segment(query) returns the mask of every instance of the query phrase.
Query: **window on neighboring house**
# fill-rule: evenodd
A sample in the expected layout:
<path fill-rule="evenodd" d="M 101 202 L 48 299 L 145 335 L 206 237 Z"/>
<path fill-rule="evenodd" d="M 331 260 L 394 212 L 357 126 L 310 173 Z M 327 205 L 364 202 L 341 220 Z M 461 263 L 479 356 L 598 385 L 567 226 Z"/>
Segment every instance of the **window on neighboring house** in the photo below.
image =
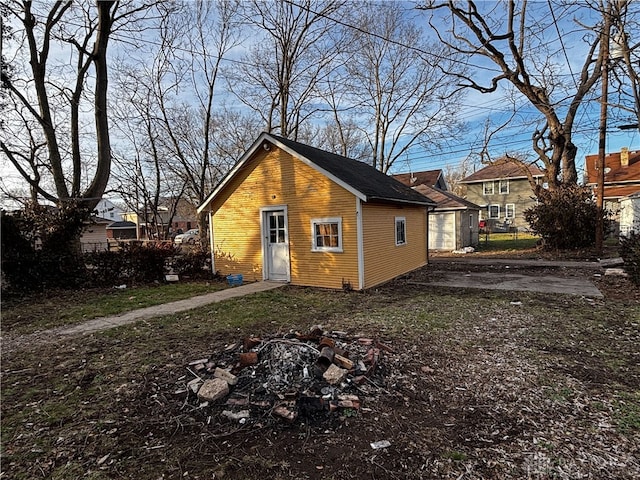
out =
<path fill-rule="evenodd" d="M 515 204 L 506 204 L 505 209 L 505 218 L 510 219 L 515 218 Z"/>
<path fill-rule="evenodd" d="M 509 194 L 509 180 L 507 179 L 503 179 L 505 180 L 499 180 L 499 193 L 502 194 Z"/>
<path fill-rule="evenodd" d="M 405 217 L 395 217 L 396 244 L 397 245 L 402 245 L 406 244 L 406 221 Z"/>
<path fill-rule="evenodd" d="M 493 195 L 494 193 L 494 182 L 492 181 L 486 181 L 484 182 L 483 183 L 483 195 Z"/>
<path fill-rule="evenodd" d="M 496 219 L 500 218 L 500 206 L 498 205 L 490 205 L 489 208 L 489 218 L 492 219 Z"/>
<path fill-rule="evenodd" d="M 312 237 L 312 251 L 327 252 L 342 252 L 342 218 L 325 218 L 311 219 Z"/>

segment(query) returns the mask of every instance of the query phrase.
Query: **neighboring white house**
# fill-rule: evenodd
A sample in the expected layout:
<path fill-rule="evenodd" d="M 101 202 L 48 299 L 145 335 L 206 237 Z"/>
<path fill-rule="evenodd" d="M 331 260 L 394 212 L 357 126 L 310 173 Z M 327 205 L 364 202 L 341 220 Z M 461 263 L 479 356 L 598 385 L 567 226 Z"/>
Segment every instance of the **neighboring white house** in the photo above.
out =
<path fill-rule="evenodd" d="M 111 201 L 107 199 L 101 199 L 96 207 L 95 206 L 94 212 L 95 216 L 104 219 L 111 220 L 112 222 L 121 221 L 123 218 L 124 210 L 123 210 Z"/>
<path fill-rule="evenodd" d="M 94 216 L 90 221 L 86 222 L 84 227 L 82 230 L 80 239 L 82 251 L 87 252 L 101 251 L 108 250 L 108 242 L 106 228 L 109 224 L 113 223 L 111 220 Z"/>
<path fill-rule="evenodd" d="M 619 212 L 620 234 L 622 236 L 628 236 L 631 232 L 640 233 L 640 191 L 620 199 L 619 204 Z"/>
<path fill-rule="evenodd" d="M 81 233 L 81 244 L 83 252 L 108 250 L 108 242 L 106 229 L 111 223 L 122 221 L 123 210 L 111 201 L 107 199 L 101 199 L 98 203 L 94 210 L 90 221 L 87 222 Z"/>

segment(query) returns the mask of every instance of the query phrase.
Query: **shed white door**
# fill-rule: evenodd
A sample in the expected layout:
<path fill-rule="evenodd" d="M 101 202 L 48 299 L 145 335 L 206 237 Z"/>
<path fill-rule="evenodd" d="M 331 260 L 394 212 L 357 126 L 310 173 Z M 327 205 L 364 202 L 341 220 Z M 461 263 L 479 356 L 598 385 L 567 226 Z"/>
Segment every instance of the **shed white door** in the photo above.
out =
<path fill-rule="evenodd" d="M 429 248 L 435 250 L 455 250 L 455 213 L 451 212 L 431 212 L 429 215 Z"/>
<path fill-rule="evenodd" d="M 289 280 L 289 245 L 287 227 L 287 218 L 284 210 L 277 210 L 264 212 L 265 218 L 264 224 L 266 228 L 266 240 L 265 244 L 266 248 L 265 256 L 266 264 L 266 273 L 265 277 L 270 280 L 285 281 Z"/>

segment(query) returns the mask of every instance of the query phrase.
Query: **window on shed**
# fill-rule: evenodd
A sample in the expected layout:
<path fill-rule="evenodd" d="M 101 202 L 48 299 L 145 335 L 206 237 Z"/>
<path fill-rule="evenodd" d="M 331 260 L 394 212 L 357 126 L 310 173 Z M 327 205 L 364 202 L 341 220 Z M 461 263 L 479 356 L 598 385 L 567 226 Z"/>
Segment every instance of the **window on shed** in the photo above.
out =
<path fill-rule="evenodd" d="M 496 219 L 500 218 L 500 206 L 498 205 L 490 205 L 489 208 L 489 218 L 492 219 Z"/>
<path fill-rule="evenodd" d="M 342 252 L 342 218 L 322 218 L 320 219 L 311 219 L 312 237 L 312 251 L 333 252 Z"/>
<path fill-rule="evenodd" d="M 395 217 L 396 244 L 397 246 L 406 244 L 406 217 Z"/>

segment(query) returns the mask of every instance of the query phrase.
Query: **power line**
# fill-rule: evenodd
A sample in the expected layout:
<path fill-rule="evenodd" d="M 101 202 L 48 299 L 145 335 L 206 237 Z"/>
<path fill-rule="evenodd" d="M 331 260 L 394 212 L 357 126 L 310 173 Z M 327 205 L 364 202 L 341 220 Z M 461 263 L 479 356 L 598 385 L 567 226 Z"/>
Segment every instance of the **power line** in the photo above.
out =
<path fill-rule="evenodd" d="M 559 28 L 558 23 L 555 16 L 555 13 L 552 7 L 551 0 L 548 0 L 548 4 L 555 27 L 565 58 L 567 62 L 567 65 L 571 74 L 572 79 L 577 90 L 578 86 L 573 72 L 571 66 L 563 40 Z"/>
<path fill-rule="evenodd" d="M 291 0 L 283 0 L 288 4 L 322 17 L 338 25 L 346 27 L 389 43 L 394 44 L 428 57 L 439 58 L 432 53 L 418 47 L 405 44 L 396 40 L 385 37 L 374 32 L 367 31 L 357 26 L 323 13 L 317 12 L 308 7 L 299 4 Z M 483 111 L 490 110 L 495 112 L 508 114 L 508 110 L 492 107 L 501 105 L 502 100 L 498 99 L 472 105 L 462 103 L 458 105 L 472 110 L 461 116 L 462 120 L 475 116 L 474 111 Z M 205 52 L 196 52 L 195 49 L 175 46 L 176 51 L 180 51 L 192 55 L 196 53 L 210 59 L 219 59 L 223 61 L 245 66 L 254 66 L 250 63 L 227 57 L 220 57 Z M 134 45 L 141 43 L 160 47 L 164 44 L 148 38 L 135 38 L 131 36 L 116 34 L 113 38 L 125 44 Z M 572 78 L 575 84 L 575 76 L 572 70 L 562 36 L 559 30 L 557 18 L 549 0 L 548 1 L 549 6 L 560 44 Z M 457 150 L 450 150 L 444 154 L 451 155 L 468 151 L 467 149 L 462 149 L 465 144 L 470 147 L 479 142 L 469 141 L 458 145 Z M 511 140 L 496 144 L 498 146 L 518 145 L 531 140 L 515 141 Z M 496 72 L 497 70 L 483 66 L 470 64 L 471 67 Z M 522 105 L 515 108 L 514 112 L 531 107 L 530 103 L 526 102 Z M 587 113 L 583 111 L 583 118 Z M 79 28 L 84 25 L 75 25 Z M 73 21 L 68 23 L 73 26 Z M 547 45 L 553 43 L 549 41 Z M 513 128 L 523 128 L 517 126 Z"/>

